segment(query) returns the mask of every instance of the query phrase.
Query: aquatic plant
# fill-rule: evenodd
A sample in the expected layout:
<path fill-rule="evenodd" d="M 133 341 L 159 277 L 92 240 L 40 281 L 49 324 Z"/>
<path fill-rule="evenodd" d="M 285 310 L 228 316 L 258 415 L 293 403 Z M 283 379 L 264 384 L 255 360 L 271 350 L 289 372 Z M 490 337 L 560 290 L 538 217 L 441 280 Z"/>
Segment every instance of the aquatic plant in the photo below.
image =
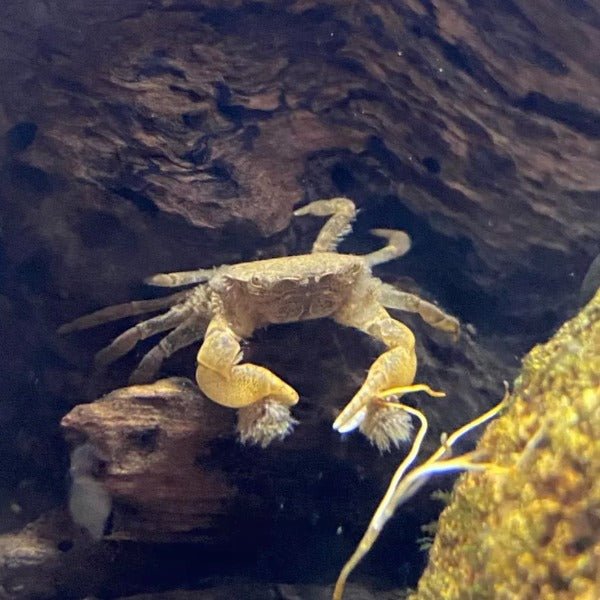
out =
<path fill-rule="evenodd" d="M 404 411 L 416 417 L 421 424 L 408 454 L 394 473 L 387 490 L 374 513 L 366 531 L 353 554 L 343 567 L 336 582 L 332 600 L 342 600 L 344 590 L 348 577 L 360 561 L 370 550 L 387 522 L 393 515 L 398 506 L 410 499 L 428 480 L 432 476 L 438 473 L 446 473 L 462 470 L 480 471 L 485 470 L 501 470 L 501 468 L 485 461 L 485 453 L 476 450 L 453 458 L 451 454 L 454 444 L 465 434 L 496 416 L 505 407 L 508 397 L 507 391 L 501 402 L 480 416 L 469 422 L 448 436 L 444 435 L 439 448 L 421 464 L 410 471 L 407 470 L 417 458 L 428 429 L 428 422 L 424 413 L 412 407 L 389 399 L 399 393 L 406 394 L 407 388 L 392 388 L 382 393 L 378 400 L 392 410 Z M 430 395 L 441 396 L 445 394 L 426 389 Z M 419 391 L 426 386 L 414 386 L 414 391 Z"/>

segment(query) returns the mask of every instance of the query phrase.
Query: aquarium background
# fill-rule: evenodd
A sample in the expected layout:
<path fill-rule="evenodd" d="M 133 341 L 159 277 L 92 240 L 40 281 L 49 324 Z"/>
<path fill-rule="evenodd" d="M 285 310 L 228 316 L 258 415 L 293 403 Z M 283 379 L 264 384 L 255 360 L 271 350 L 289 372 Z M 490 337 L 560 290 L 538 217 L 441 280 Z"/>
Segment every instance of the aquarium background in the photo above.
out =
<path fill-rule="evenodd" d="M 412 314 L 393 313 L 415 332 L 419 364 L 416 380 L 447 392 L 445 400 L 416 395 L 410 400 L 430 417 L 429 451 L 441 436 L 494 405 L 518 373 L 522 356 L 580 310 L 582 280 L 600 249 L 599 8 L 585 0 L 479 1 L 440 0 L 282 1 L 98 0 L 92 4 L 75 0 L 5 0 L 0 7 L 0 376 L 0 590 L 10 598 L 113 598 L 180 590 L 199 598 L 326 598 L 342 564 L 352 552 L 406 447 L 382 456 L 357 434 L 341 437 L 330 428 L 336 414 L 353 395 L 382 347 L 362 334 L 324 320 L 259 329 L 244 347 L 245 358 L 278 372 L 302 394 L 294 414 L 301 423 L 293 435 L 265 450 L 237 444 L 231 414 L 188 392 L 192 421 L 173 417 L 172 423 L 198 442 L 193 466 L 178 477 L 177 453 L 170 458 L 174 478 L 159 485 L 141 476 L 155 465 L 136 415 L 147 414 L 138 395 L 138 412 L 114 409 L 112 425 L 124 423 L 112 462 L 100 456 L 92 476 L 114 488 L 112 510 L 103 541 L 94 541 L 68 517 L 69 454 L 92 427 L 99 440 L 111 430 L 105 414 L 78 427 L 61 427 L 61 420 L 75 408 L 125 386 L 130 372 L 158 339 L 147 340 L 104 373 L 93 373 L 93 355 L 136 320 L 131 319 L 67 336 L 57 335 L 59 325 L 104 306 L 162 294 L 142 283 L 148 275 L 308 252 L 324 220 L 314 217 L 293 218 L 293 208 L 319 198 L 347 196 L 360 208 L 353 230 L 342 242 L 340 252 L 365 254 L 382 246 L 368 230 L 378 227 L 405 229 L 413 243 L 408 255 L 373 269 L 383 280 L 438 304 L 463 324 L 459 341 L 429 327 Z M 348 598 L 385 598 L 416 584 L 427 560 L 421 526 L 434 520 L 444 505 L 430 493 L 451 488 L 452 478 L 440 478 L 402 507 L 353 578 Z M 178 352 L 162 366 L 161 377 L 194 377 L 196 346 Z M 185 425 L 212 423 L 195 439 Z M 200 505 L 191 489 L 213 501 Z M 130 479 L 114 476 L 117 462 Z M 594 275 L 585 289 L 598 287 Z"/>

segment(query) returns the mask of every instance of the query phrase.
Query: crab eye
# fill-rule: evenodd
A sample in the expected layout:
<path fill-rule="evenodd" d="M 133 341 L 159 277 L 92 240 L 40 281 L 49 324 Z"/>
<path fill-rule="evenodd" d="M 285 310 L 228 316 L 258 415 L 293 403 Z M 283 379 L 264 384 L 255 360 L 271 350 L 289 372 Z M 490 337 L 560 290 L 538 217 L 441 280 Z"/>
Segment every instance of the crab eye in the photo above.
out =
<path fill-rule="evenodd" d="M 248 286 L 250 290 L 256 293 L 258 293 L 263 290 L 264 286 L 262 281 L 260 277 L 256 275 L 255 275 L 250 278 L 250 279 L 248 283 Z"/>

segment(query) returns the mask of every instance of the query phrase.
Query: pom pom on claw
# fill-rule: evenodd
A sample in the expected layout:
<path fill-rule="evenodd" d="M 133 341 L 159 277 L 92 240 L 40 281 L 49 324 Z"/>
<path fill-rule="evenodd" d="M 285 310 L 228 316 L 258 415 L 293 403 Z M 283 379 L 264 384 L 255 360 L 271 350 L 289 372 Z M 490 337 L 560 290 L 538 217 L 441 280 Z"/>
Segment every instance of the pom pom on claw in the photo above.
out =
<path fill-rule="evenodd" d="M 267 397 L 246 407 L 238 409 L 237 429 L 240 441 L 245 444 L 258 445 L 265 449 L 273 440 L 281 440 L 291 433 L 298 421 L 292 417 L 288 406 L 271 397 Z"/>

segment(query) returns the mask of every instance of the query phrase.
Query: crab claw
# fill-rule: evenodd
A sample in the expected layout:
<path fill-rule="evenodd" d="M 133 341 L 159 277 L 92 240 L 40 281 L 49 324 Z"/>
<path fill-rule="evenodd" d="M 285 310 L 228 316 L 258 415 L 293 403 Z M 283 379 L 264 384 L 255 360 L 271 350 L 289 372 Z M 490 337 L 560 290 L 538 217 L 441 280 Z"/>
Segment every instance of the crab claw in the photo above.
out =
<path fill-rule="evenodd" d="M 412 434 L 412 423 L 409 415 L 391 401 L 385 401 L 391 396 L 399 397 L 410 392 L 424 391 L 436 397 L 444 393 L 432 391 L 426 384 L 412 384 L 416 369 L 416 358 L 413 348 L 400 345 L 389 350 L 380 356 L 372 365 L 363 385 L 335 420 L 333 428 L 342 434 L 358 428 L 382 453 L 409 440 Z"/>
<path fill-rule="evenodd" d="M 333 424 L 333 428 L 341 433 L 352 431 L 361 425 L 367 416 L 367 412 L 372 401 L 378 398 L 381 392 L 392 387 L 411 384 L 416 370 L 416 358 L 412 349 L 401 346 L 397 346 L 379 356 L 370 368 L 364 383 L 352 399 L 341 412 Z"/>
<path fill-rule="evenodd" d="M 249 363 L 240 364 L 242 355 L 239 339 L 225 320 L 215 316 L 209 325 L 204 341 L 197 355 L 196 379 L 199 387 L 212 401 L 224 406 L 238 409 L 238 433 L 242 442 L 256 444 L 265 447 L 273 440 L 283 438 L 291 432 L 296 422 L 290 414 L 290 407 L 298 402 L 299 396 L 295 390 L 272 372 L 264 367 Z"/>
<path fill-rule="evenodd" d="M 445 397 L 445 392 L 432 390 L 427 384 L 413 384 L 384 390 L 368 400 L 361 399 L 362 407 L 357 410 L 358 405 L 354 405 L 356 409 L 351 413 L 352 401 L 348 406 L 337 418 L 332 427 L 342 433 L 358 428 L 380 452 L 387 452 L 394 446 L 398 447 L 402 443 L 408 442 L 411 438 L 413 429 L 410 414 L 397 403 L 398 398 L 405 394 L 422 391 L 433 397 Z"/>
<path fill-rule="evenodd" d="M 220 405 L 232 408 L 246 407 L 268 397 L 287 406 L 297 404 L 299 397 L 296 391 L 267 368 L 249 363 L 240 364 L 243 357 L 239 338 L 224 318 L 219 316 L 213 318 L 208 326 L 203 343 L 197 354 L 197 362 L 196 379 L 199 387 L 209 398 Z"/>
<path fill-rule="evenodd" d="M 212 400 L 222 405 L 238 409 L 237 432 L 242 443 L 255 444 L 264 448 L 277 439 L 282 439 L 292 432 L 294 426 L 297 422 L 290 413 L 290 407 L 298 402 L 299 397 L 296 391 L 266 368 L 248 363 L 232 367 L 229 375 L 225 377 L 199 363 L 196 373 L 197 382 L 201 390 Z"/>
<path fill-rule="evenodd" d="M 226 375 L 213 370 L 200 362 L 201 348 L 196 373 L 196 379 L 199 387 L 209 398 L 220 405 L 232 408 L 245 408 L 267 397 L 285 406 L 291 406 L 297 403 L 299 399 L 298 393 L 290 386 L 266 368 L 248 363 L 233 366 Z"/>

